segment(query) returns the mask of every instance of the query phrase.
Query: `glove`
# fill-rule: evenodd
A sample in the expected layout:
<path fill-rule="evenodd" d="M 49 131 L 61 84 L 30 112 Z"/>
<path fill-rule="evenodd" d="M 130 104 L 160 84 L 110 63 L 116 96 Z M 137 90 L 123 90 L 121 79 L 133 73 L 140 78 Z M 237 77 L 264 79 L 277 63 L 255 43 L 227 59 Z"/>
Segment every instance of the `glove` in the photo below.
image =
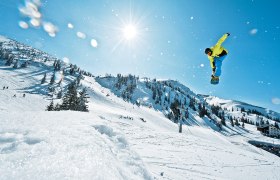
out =
<path fill-rule="evenodd" d="M 226 33 L 228 37 L 229 35 L 230 37 L 230 33 Z"/>

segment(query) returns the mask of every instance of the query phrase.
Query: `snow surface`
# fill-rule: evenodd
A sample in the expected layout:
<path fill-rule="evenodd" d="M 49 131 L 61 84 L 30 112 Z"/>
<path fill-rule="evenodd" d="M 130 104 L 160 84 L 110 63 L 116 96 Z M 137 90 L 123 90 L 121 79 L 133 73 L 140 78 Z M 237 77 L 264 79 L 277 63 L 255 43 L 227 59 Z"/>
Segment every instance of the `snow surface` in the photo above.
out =
<path fill-rule="evenodd" d="M 124 101 L 113 94 L 110 90 L 103 87 L 92 78 L 87 77 L 81 82 L 87 88 L 90 98 L 89 107 L 91 111 L 87 113 L 70 111 L 50 112 L 44 111 L 50 99 L 38 93 L 31 94 L 27 92 L 40 92 L 39 85 L 45 68 L 33 66 L 26 69 L 13 69 L 0 66 L 0 172 L 0 179 L 143 179 L 172 179 L 176 180 L 185 179 L 280 179 L 280 158 L 274 155 L 249 144 L 248 140 L 266 141 L 280 144 L 279 140 L 264 137 L 252 126 L 246 124 L 246 129 L 227 129 L 228 134 L 224 135 L 207 126 L 207 122 L 197 117 L 193 117 L 199 124 L 191 126 L 183 126 L 183 134 L 178 133 L 178 126 L 169 120 L 159 111 L 143 107 L 138 107 Z M 9 89 L 2 90 L 2 86 L 9 86 Z M 21 96 L 23 92 L 27 94 L 25 98 Z M 17 97 L 12 97 L 16 93 Z"/>

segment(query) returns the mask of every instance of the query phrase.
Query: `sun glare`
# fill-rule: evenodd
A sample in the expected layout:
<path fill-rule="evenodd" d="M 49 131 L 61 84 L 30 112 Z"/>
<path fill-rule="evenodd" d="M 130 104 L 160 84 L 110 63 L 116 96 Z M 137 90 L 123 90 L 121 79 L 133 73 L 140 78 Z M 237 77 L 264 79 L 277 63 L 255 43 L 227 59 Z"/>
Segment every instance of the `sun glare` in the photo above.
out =
<path fill-rule="evenodd" d="M 130 40 L 134 39 L 135 38 L 137 34 L 137 30 L 136 30 L 135 26 L 131 25 L 126 25 L 128 26 L 125 26 L 123 30 L 123 34 L 125 38 L 125 39 Z"/>

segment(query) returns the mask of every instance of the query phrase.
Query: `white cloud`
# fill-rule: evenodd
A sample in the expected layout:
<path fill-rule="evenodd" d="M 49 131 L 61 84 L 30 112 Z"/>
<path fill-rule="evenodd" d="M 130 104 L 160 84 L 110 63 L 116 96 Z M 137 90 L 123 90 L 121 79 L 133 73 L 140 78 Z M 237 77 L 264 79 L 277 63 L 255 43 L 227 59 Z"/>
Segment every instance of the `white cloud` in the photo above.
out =
<path fill-rule="evenodd" d="M 272 103 L 278 105 L 280 104 L 280 98 L 274 97 L 276 98 L 272 98 Z"/>

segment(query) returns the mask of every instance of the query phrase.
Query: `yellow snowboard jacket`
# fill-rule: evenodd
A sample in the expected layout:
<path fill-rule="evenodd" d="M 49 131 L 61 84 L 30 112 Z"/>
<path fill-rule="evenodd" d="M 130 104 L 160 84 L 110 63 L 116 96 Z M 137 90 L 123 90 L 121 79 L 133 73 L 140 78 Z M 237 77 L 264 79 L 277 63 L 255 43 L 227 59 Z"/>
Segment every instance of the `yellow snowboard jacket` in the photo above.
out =
<path fill-rule="evenodd" d="M 210 48 L 212 51 L 212 53 L 210 57 L 208 54 L 208 59 L 210 60 L 210 64 L 212 69 L 215 68 L 215 64 L 214 59 L 215 57 L 219 57 L 219 56 L 225 49 L 226 54 L 227 53 L 229 52 L 223 47 L 221 45 L 226 39 L 228 36 L 228 34 L 224 34 L 218 41 L 215 46 L 214 46 Z"/>

